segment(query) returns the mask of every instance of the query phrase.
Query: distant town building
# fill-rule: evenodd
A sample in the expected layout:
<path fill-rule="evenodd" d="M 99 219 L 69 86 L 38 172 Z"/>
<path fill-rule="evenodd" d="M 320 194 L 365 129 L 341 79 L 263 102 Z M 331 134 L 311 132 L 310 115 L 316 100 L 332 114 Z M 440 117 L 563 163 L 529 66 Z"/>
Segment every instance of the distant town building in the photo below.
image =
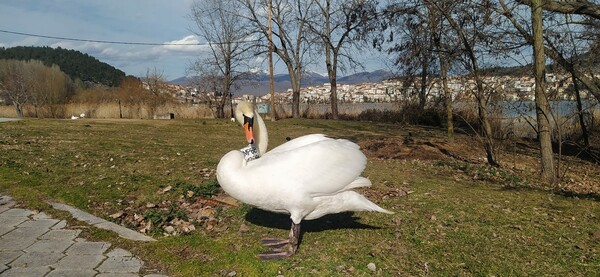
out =
<path fill-rule="evenodd" d="M 377 83 L 343 84 L 337 84 L 338 102 L 343 103 L 362 103 L 366 102 L 379 103 L 406 101 L 415 101 L 417 93 L 420 89 L 420 84 L 417 80 L 410 84 L 399 80 L 387 80 Z M 508 101 L 529 101 L 534 100 L 534 92 L 535 82 L 533 77 L 527 76 L 483 76 L 484 88 L 499 97 L 497 99 Z M 555 73 L 546 75 L 547 85 L 547 91 L 558 98 L 564 100 L 572 100 L 575 96 L 567 90 L 572 85 L 570 75 Z M 475 81 L 462 76 L 448 78 L 448 88 L 454 100 L 474 100 Z M 190 103 L 199 103 L 205 101 L 209 93 L 202 93 L 196 88 L 170 84 L 163 88 L 164 92 L 170 93 L 181 102 Z M 330 99 L 330 83 L 325 83 L 321 85 L 304 87 L 300 91 L 300 102 L 305 103 L 328 103 Z M 440 79 L 435 78 L 427 86 L 427 97 L 429 101 L 442 98 L 444 94 Z M 234 97 L 233 103 L 250 100 L 260 103 L 270 102 L 271 95 L 266 92 L 261 96 L 255 96 L 248 94 Z M 274 93 L 276 103 L 292 103 L 292 89 Z M 583 90 L 581 92 L 583 98 L 587 98 L 590 94 Z"/>

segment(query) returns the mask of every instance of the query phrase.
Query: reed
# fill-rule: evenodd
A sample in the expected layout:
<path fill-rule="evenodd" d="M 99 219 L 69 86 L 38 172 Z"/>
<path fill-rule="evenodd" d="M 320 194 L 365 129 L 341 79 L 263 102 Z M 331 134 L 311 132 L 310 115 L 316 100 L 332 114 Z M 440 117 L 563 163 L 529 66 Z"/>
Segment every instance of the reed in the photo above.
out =
<path fill-rule="evenodd" d="M 123 104 L 112 102 L 105 102 L 103 103 L 74 103 L 55 105 L 46 105 L 38 107 L 31 105 L 25 105 L 23 109 L 24 117 L 35 118 L 66 118 L 79 117 L 82 115 L 87 118 L 112 119 L 124 118 L 127 119 L 152 119 L 155 115 L 174 114 L 175 118 L 193 119 L 206 118 L 214 118 L 213 114 L 207 105 L 193 105 L 178 103 L 167 103 L 154 106 L 150 104 L 141 103 L 137 104 Z M 0 106 L 0 117 L 16 117 L 16 112 L 14 106 L 6 105 Z"/>

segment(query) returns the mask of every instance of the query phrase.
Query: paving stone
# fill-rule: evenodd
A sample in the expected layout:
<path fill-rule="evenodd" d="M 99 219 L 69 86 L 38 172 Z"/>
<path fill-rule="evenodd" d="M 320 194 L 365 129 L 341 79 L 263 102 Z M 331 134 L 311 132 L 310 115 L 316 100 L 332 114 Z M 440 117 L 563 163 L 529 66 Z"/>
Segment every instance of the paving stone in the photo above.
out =
<path fill-rule="evenodd" d="M 44 212 L 33 212 L 26 209 L 14 208 L 14 201 L 9 197 L 0 195 L 0 277 L 23 276 L 77 277 L 81 276 L 100 277 L 112 277 L 139 276 L 139 272 L 144 262 L 135 257 L 128 251 L 120 248 L 116 248 L 105 254 L 112 245 L 106 242 L 91 242 L 79 237 L 81 230 L 62 229 L 68 226 L 66 221 L 53 219 Z M 155 241 L 152 238 L 66 205 L 58 203 L 51 203 L 55 208 L 68 211 L 76 218 L 99 228 L 103 227 L 116 232 L 122 237 L 130 239 L 146 241 Z M 165 275 L 150 274 L 145 277 L 165 277 Z"/>
<path fill-rule="evenodd" d="M 60 222 L 50 228 L 54 230 L 58 229 L 62 229 L 66 227 L 67 226 L 67 222 L 65 220 L 61 220 Z"/>
<path fill-rule="evenodd" d="M 136 231 L 134 231 L 119 225 L 112 222 L 105 221 L 105 222 L 100 223 L 93 225 L 95 226 L 102 229 L 109 230 L 115 232 L 121 237 L 132 240 L 139 241 L 156 241 L 156 240 L 148 236 L 142 234 Z"/>
<path fill-rule="evenodd" d="M 44 277 L 89 277 L 96 276 L 97 272 L 97 271 L 90 269 L 56 269 L 52 271 L 47 275 Z"/>
<path fill-rule="evenodd" d="M 81 232 L 81 230 L 80 230 L 59 229 L 61 230 L 51 230 L 40 237 L 39 238 L 39 239 L 46 240 L 74 240 Z"/>
<path fill-rule="evenodd" d="M 0 206 L 0 214 L 10 209 L 14 204 L 3 204 L 1 205 Z"/>
<path fill-rule="evenodd" d="M 3 239 L 16 239 L 14 240 L 27 239 L 36 238 L 40 236 L 49 231 L 49 229 L 45 228 L 17 228 L 7 233 L 2 236 Z"/>
<path fill-rule="evenodd" d="M 9 203 L 13 201 L 12 197 L 4 195 L 0 195 L 0 205 L 4 205 Z"/>
<path fill-rule="evenodd" d="M 134 257 L 109 257 L 96 269 L 101 273 L 136 273 L 140 270 L 142 265 L 142 261 Z"/>
<path fill-rule="evenodd" d="M 35 220 L 29 220 L 24 222 L 17 226 L 20 228 L 42 228 L 49 229 L 60 221 L 56 219 L 39 219 Z"/>
<path fill-rule="evenodd" d="M 104 242 L 94 242 L 81 241 L 74 243 L 68 250 L 67 248 L 66 254 L 71 255 L 100 255 L 110 248 L 111 244 Z"/>
<path fill-rule="evenodd" d="M 24 252 L 22 251 L 0 251 L 0 264 L 8 264 L 13 261 L 20 256 L 24 254 Z"/>
<path fill-rule="evenodd" d="M 128 273 L 101 273 L 95 276 L 96 277 L 139 277 L 139 275 L 138 274 Z"/>
<path fill-rule="evenodd" d="M 32 217 L 32 219 L 36 220 L 39 219 L 50 219 L 51 217 L 47 215 L 47 214 L 43 212 L 41 212 L 34 214 Z"/>
<path fill-rule="evenodd" d="M 29 210 L 18 208 L 13 208 L 2 213 L 1 216 L 18 217 L 27 217 L 31 215 L 33 213 Z"/>
<path fill-rule="evenodd" d="M 70 212 L 74 218 L 78 220 L 83 221 L 89 224 L 95 224 L 103 222 L 105 222 L 105 220 L 88 213 L 67 205 L 60 203 L 52 202 L 48 202 L 49 204 L 53 206 L 53 208 L 65 211 Z"/>
<path fill-rule="evenodd" d="M 11 268 L 7 270 L 2 272 L 1 275 L 3 277 L 14 277 L 35 276 L 43 276 L 48 273 L 51 269 L 50 267 L 46 266 L 39 266 L 41 267 L 37 267 L 15 268 Z"/>
<path fill-rule="evenodd" d="M 13 207 L 16 203 L 15 202 L 11 200 L 7 201 L 4 201 L 0 200 L 0 213 L 2 213 L 8 210 Z"/>
<path fill-rule="evenodd" d="M 0 241 L 0 251 L 15 251 L 22 250 L 26 248 L 36 242 L 35 238 L 27 237 L 16 238 L 1 238 Z"/>
<path fill-rule="evenodd" d="M 133 257 L 133 254 L 128 251 L 121 248 L 116 248 L 105 254 L 109 257 Z"/>
<path fill-rule="evenodd" d="M 66 269 L 71 268 L 90 269 L 94 269 L 107 257 L 102 255 L 67 255 L 58 262 L 55 267 L 58 268 L 64 268 Z"/>
<path fill-rule="evenodd" d="M 0 236 L 4 235 L 4 234 L 9 232 L 13 230 L 14 229 L 16 228 L 14 226 L 6 225 L 0 225 Z"/>
<path fill-rule="evenodd" d="M 29 218 L 25 216 L 4 216 L 0 214 L 0 222 L 2 222 L 2 225 L 7 226 L 15 227 L 19 225 L 28 220 L 29 220 Z"/>
<path fill-rule="evenodd" d="M 69 240 L 39 240 L 24 250 L 26 252 L 39 252 L 50 253 L 63 252 L 73 244 L 76 242 Z"/>
<path fill-rule="evenodd" d="M 22 255 L 14 261 L 9 264 L 12 268 L 38 267 L 50 266 L 56 264 L 59 260 L 65 256 L 63 253 L 57 253 L 35 252 L 27 253 Z"/>

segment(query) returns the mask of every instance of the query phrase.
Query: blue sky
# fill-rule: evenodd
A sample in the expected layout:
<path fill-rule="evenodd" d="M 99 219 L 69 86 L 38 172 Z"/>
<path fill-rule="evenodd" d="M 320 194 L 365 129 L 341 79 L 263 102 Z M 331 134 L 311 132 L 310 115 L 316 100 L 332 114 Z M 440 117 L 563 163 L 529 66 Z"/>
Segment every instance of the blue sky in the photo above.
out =
<path fill-rule="evenodd" d="M 0 3 L 0 30 L 49 36 L 92 40 L 161 43 L 206 43 L 195 36 L 192 31 L 195 23 L 189 18 L 190 10 L 193 0 L 178 0 L 172 1 L 150 0 L 3 0 Z M 0 47 L 29 46 L 44 46 L 59 47 L 78 50 L 93 56 L 122 70 L 128 75 L 144 76 L 147 70 L 156 68 L 164 73 L 165 78 L 169 80 L 184 76 L 189 63 L 209 53 L 205 46 L 160 45 L 156 46 L 126 45 L 73 41 L 25 36 L 0 32 Z M 387 68 L 384 62 L 374 51 L 365 55 L 363 50 L 361 55 L 367 71 Z M 310 70 L 325 74 L 324 63 L 311 66 Z M 276 63 L 276 73 L 285 73 L 281 63 Z M 257 65 L 266 69 L 267 65 Z"/>

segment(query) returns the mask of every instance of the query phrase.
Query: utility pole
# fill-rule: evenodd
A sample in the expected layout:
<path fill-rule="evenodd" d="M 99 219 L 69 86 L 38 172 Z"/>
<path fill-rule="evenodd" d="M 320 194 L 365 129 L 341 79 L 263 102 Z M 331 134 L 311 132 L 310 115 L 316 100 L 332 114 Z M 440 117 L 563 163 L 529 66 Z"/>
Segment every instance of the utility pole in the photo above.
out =
<path fill-rule="evenodd" d="M 273 53 L 272 30 L 272 0 L 268 0 L 268 29 L 269 33 L 268 37 L 269 43 L 269 57 L 270 91 L 270 103 L 271 121 L 275 121 L 276 119 L 275 103 L 274 94 L 274 84 L 273 61 Z"/>

